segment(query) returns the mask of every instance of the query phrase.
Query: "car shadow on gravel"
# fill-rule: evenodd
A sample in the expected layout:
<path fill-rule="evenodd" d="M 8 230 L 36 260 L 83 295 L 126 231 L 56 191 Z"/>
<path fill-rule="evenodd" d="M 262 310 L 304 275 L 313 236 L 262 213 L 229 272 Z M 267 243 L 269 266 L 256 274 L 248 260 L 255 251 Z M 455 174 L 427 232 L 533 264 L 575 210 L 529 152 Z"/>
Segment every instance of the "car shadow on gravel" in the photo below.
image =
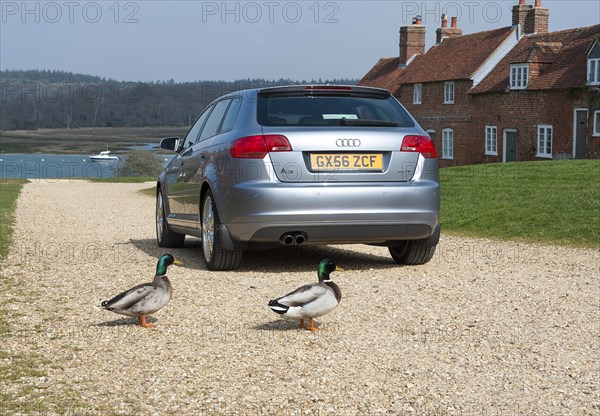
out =
<path fill-rule="evenodd" d="M 296 246 L 257 251 L 244 251 L 242 262 L 238 269 L 231 271 L 233 273 L 245 273 L 249 271 L 280 272 L 303 272 L 315 270 L 319 262 L 325 258 L 330 258 L 339 266 L 345 269 L 384 269 L 400 267 L 392 259 L 385 248 L 381 248 L 382 255 L 369 254 L 356 251 L 341 245 L 335 246 Z M 186 268 L 191 269 L 206 270 L 202 257 L 201 239 L 187 237 L 184 248 L 164 248 L 158 247 L 155 239 L 131 239 L 130 242 L 138 249 L 156 258 L 167 252 L 182 260 Z"/>
<path fill-rule="evenodd" d="M 382 256 L 363 253 L 339 246 L 302 246 L 300 247 L 290 247 L 261 251 L 249 251 L 244 253 L 241 267 L 233 272 L 261 271 L 270 272 L 299 272 L 314 271 L 321 260 L 328 257 L 333 260 L 335 264 L 344 269 L 384 269 L 398 267 L 389 256 Z"/>

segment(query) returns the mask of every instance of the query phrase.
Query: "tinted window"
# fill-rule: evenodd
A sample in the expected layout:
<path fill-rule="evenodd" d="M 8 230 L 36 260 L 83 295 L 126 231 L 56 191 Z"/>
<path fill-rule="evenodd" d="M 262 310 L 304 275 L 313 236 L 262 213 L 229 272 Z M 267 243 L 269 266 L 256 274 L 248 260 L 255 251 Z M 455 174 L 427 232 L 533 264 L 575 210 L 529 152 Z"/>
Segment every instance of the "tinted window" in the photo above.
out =
<path fill-rule="evenodd" d="M 227 99 L 219 102 L 214 106 L 214 109 L 211 113 L 200 135 L 200 141 L 214 136 L 218 131 L 222 121 L 224 115 L 229 105 L 231 100 Z"/>
<path fill-rule="evenodd" d="M 235 124 L 241 105 L 241 98 L 239 97 L 233 99 L 227 111 L 227 113 L 223 121 L 223 124 L 220 133 L 225 132 L 232 130 Z"/>
<path fill-rule="evenodd" d="M 261 125 L 270 126 L 327 126 L 354 125 L 375 126 L 379 124 L 383 126 L 387 123 L 401 127 L 413 127 L 414 123 L 399 103 L 392 97 L 329 96 L 324 95 L 312 96 L 292 96 L 278 95 L 268 96 L 258 95 L 258 121 Z"/>
<path fill-rule="evenodd" d="M 189 131 L 185 138 L 183 149 L 187 148 L 196 143 L 197 138 L 201 128 L 210 112 L 211 108 L 209 107 L 199 116 L 197 120 Z"/>

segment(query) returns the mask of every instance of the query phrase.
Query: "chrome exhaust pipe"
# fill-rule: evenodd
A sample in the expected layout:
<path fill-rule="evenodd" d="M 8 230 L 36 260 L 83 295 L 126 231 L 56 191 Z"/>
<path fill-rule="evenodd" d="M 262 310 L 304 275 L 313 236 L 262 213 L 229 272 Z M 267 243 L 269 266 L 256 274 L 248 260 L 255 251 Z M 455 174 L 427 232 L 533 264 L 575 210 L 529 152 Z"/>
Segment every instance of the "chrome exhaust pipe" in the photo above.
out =
<path fill-rule="evenodd" d="M 290 234 L 285 234 L 281 239 L 282 243 L 287 246 L 294 244 L 294 236 Z"/>
<path fill-rule="evenodd" d="M 300 245 L 304 243 L 305 242 L 305 238 L 304 235 L 300 234 L 299 234 L 294 237 L 294 242 L 296 245 Z"/>

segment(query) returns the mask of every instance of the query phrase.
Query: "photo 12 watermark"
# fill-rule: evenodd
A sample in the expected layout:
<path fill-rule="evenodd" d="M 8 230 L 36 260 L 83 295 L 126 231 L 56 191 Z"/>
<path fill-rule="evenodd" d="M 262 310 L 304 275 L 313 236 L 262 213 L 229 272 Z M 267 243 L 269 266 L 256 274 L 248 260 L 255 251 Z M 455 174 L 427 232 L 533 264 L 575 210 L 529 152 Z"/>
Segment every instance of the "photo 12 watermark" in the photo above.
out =
<path fill-rule="evenodd" d="M 52 160 L 47 160 L 43 157 L 38 160 L 5 160 L 9 158 L 5 156 L 0 161 L 0 182 L 5 182 L 11 179 L 29 180 L 31 182 L 44 182 L 53 183 L 59 180 L 64 180 L 72 182 L 75 180 L 90 180 L 102 178 L 119 178 L 119 165 L 112 166 L 90 161 L 88 156 L 79 161 L 67 160 L 57 160 L 55 155 Z"/>
<path fill-rule="evenodd" d="M 0 1 L 1 20 L 3 24 L 18 23 L 25 24 L 38 23 L 88 23 L 111 22 L 117 24 L 134 24 L 139 23 L 140 2 L 88 1 L 83 2 L 75 1 Z"/>
<path fill-rule="evenodd" d="M 302 22 L 311 22 L 317 24 L 330 24 L 339 23 L 340 3 L 331 1 L 325 2 L 289 2 L 267 1 L 262 2 L 248 1 L 227 1 L 223 2 L 205 1 L 202 5 L 202 23 L 247 23 L 251 24 L 262 23 L 283 23 L 294 24 Z"/>
<path fill-rule="evenodd" d="M 461 2 L 449 1 L 402 1 L 402 7 L 401 18 L 403 22 L 410 23 L 415 16 L 421 16 L 422 22 L 433 21 L 440 24 L 442 15 L 457 17 L 457 21 L 465 21 L 472 23 L 479 21 L 483 21 L 489 23 L 497 23 L 502 19 L 503 13 L 503 8 L 500 2 L 494 1 L 465 1 Z"/>
<path fill-rule="evenodd" d="M 71 102 L 119 104 L 136 104 L 140 101 L 138 95 L 140 84 L 133 82 L 80 83 L 47 83 L 39 81 L 29 82 L 12 81 L 0 84 L 0 95 L 2 104 L 24 103 L 30 101 L 38 103 L 57 104 L 61 102 Z"/>

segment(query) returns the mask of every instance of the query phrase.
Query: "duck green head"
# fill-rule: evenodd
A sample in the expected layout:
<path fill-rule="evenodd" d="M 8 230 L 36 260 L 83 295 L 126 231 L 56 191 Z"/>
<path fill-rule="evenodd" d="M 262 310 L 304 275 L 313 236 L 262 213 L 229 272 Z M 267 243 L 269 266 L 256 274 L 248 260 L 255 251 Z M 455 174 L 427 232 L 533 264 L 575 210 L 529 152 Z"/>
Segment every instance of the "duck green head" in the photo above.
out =
<path fill-rule="evenodd" d="M 343 271 L 343 269 L 335 265 L 332 260 L 326 258 L 321 261 L 318 267 L 318 272 L 319 282 L 326 282 L 331 281 L 330 274 L 334 271 Z"/>
<path fill-rule="evenodd" d="M 159 259 L 157 263 L 156 274 L 156 276 L 161 276 L 166 275 L 167 271 L 167 268 L 171 265 L 175 264 L 176 265 L 180 265 L 184 264 L 180 261 L 176 259 L 170 254 L 163 254 Z"/>

